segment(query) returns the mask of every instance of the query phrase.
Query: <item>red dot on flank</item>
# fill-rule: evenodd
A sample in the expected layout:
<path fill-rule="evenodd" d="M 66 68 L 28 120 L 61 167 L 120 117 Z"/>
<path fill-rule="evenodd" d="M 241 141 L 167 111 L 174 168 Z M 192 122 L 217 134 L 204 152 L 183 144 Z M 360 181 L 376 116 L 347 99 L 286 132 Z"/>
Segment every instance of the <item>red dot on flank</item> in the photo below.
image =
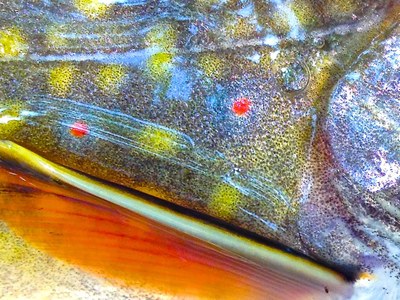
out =
<path fill-rule="evenodd" d="M 232 108 L 232 111 L 238 116 L 242 116 L 244 115 L 250 110 L 251 102 L 249 99 L 242 97 L 244 98 L 240 98 L 234 101 Z"/>
<path fill-rule="evenodd" d="M 77 121 L 71 125 L 70 130 L 71 135 L 78 138 L 81 138 L 85 136 L 89 133 L 88 125 L 83 121 Z"/>

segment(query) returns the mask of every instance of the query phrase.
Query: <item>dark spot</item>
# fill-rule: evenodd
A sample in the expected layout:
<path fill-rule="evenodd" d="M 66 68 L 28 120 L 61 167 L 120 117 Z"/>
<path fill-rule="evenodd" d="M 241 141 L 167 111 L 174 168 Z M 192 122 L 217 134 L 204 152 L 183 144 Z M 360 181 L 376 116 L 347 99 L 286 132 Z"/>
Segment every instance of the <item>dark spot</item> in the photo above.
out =
<path fill-rule="evenodd" d="M 324 289 L 327 294 L 329 293 L 329 290 L 326 286 Z"/>

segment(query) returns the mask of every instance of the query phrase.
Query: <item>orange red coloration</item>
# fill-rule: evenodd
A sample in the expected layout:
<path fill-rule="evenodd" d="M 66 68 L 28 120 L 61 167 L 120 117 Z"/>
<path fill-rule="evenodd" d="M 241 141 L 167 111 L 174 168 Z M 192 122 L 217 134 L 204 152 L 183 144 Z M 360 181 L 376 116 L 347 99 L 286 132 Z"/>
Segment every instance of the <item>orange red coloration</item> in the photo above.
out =
<path fill-rule="evenodd" d="M 13 231 L 33 246 L 49 254 L 102 276 L 117 279 L 118 283 L 132 287 L 139 286 L 155 292 L 180 297 L 191 297 L 209 299 L 266 299 L 287 299 L 292 298 L 303 299 L 319 293 L 310 285 L 298 282 L 275 271 L 264 269 L 250 262 L 245 261 L 228 253 L 171 229 L 163 227 L 131 212 L 83 192 L 52 183 L 46 182 L 25 174 L 15 174 L 0 167 L 0 220 L 4 221 Z"/>
<path fill-rule="evenodd" d="M 89 132 L 89 128 L 86 122 L 82 121 L 77 121 L 71 125 L 70 130 L 71 135 L 78 138 L 82 138 L 88 134 Z"/>
<path fill-rule="evenodd" d="M 248 98 L 243 97 L 234 101 L 232 108 L 232 111 L 238 116 L 243 116 L 250 110 L 251 102 Z"/>

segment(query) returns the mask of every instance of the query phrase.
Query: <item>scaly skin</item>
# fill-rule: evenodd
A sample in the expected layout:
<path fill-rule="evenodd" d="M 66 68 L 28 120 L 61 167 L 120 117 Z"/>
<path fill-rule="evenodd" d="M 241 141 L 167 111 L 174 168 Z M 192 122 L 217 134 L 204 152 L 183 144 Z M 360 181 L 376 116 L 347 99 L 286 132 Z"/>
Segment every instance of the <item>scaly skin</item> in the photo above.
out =
<path fill-rule="evenodd" d="M 399 1 L 317 0 L 269 1 L 181 1 L 170 2 L 131 1 L 107 5 L 94 0 L 69 2 L 33 3 L 10 1 L 0 4 L 3 11 L 0 20 L 0 119 L 0 138 L 11 140 L 56 162 L 106 180 L 136 189 L 225 221 L 297 250 L 312 257 L 340 265 L 367 265 L 364 261 L 364 236 L 359 240 L 362 246 L 351 243 L 360 233 L 358 226 L 353 226 L 359 215 L 348 209 L 346 203 L 354 201 L 353 194 L 336 185 L 333 174 L 339 173 L 345 178 L 353 172 L 337 166 L 335 153 L 341 142 L 329 138 L 330 130 L 325 127 L 327 113 L 332 114 L 332 92 L 335 86 L 362 53 L 391 34 L 399 16 Z M 88 134 L 80 138 L 70 134 L 70 128 L 77 121 L 85 121 L 89 130 Z M 238 116 L 232 109 L 235 102 L 243 98 L 249 101 L 249 111 Z M 327 235 L 326 225 L 329 220 L 344 227 Z M 390 203 L 396 194 L 392 192 L 384 200 Z M 398 187 L 398 177 L 393 184 Z"/>

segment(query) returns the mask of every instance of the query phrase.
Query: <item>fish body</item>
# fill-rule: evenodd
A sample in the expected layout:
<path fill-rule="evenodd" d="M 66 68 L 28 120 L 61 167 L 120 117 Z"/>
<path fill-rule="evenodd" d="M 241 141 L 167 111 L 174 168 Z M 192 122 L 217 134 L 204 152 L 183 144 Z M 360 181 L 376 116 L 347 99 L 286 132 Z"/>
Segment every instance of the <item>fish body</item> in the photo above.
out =
<path fill-rule="evenodd" d="M 78 0 L 74 1 L 10 1 L 1 4 L 0 31 L 0 138 L 20 145 L 55 163 L 152 196 L 259 239 L 273 241 L 282 248 L 304 255 L 339 270 L 343 273 L 398 265 L 398 260 L 390 253 L 398 247 L 399 211 L 399 102 L 398 1 L 331 0 L 327 1 L 117 1 Z"/>

